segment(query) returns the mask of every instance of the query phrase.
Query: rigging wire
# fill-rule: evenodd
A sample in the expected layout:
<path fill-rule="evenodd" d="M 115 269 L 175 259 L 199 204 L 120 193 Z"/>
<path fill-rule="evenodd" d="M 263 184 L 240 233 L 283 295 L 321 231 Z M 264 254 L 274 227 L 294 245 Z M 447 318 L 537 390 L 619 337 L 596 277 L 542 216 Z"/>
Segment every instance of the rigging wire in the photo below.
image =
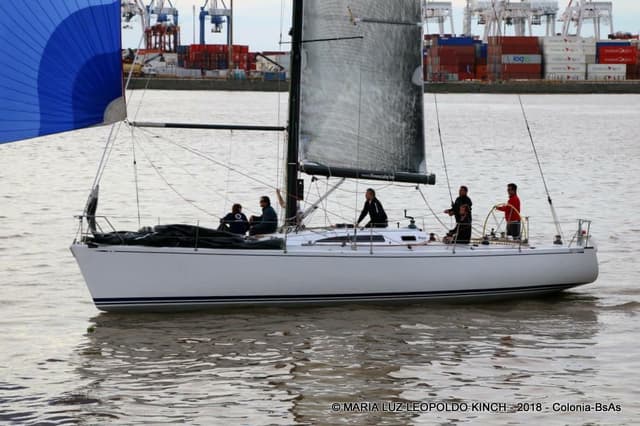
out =
<path fill-rule="evenodd" d="M 227 168 L 227 174 L 225 188 L 224 199 L 224 203 L 225 211 L 227 211 L 227 207 L 230 204 L 229 199 L 229 186 L 231 178 L 231 170 Z M 229 164 L 231 161 L 233 141 L 233 131 L 231 131 L 230 134 L 228 146 L 227 161 Z M 229 207 L 229 211 L 231 210 Z"/>
<path fill-rule="evenodd" d="M 522 101 L 520 95 L 518 95 L 519 102 L 530 140 L 537 163 L 539 170 L 543 183 L 552 215 L 555 227 L 558 235 L 560 235 L 564 239 L 560 225 L 550 194 L 543 171 L 541 165 L 530 127 L 528 121 Z"/>
<path fill-rule="evenodd" d="M 149 156 L 142 146 L 140 146 L 140 149 L 147 160 L 151 166 L 158 175 L 172 191 L 188 204 L 207 215 L 215 218 L 219 219 L 220 217 L 200 207 L 195 203 L 187 198 L 178 191 L 174 186 L 174 185 L 167 180 L 153 161 Z"/>
<path fill-rule="evenodd" d="M 146 141 L 154 146 L 156 152 L 160 152 L 162 154 L 171 162 L 178 167 L 188 175 L 196 181 L 201 181 L 201 177 L 192 172 L 185 167 L 180 165 L 178 161 L 173 158 L 158 146 L 150 135 L 146 134 L 141 135 L 146 138 Z M 213 215 L 199 207 L 194 203 L 187 201 L 191 204 L 197 209 L 204 212 L 209 215 L 215 217 L 219 217 L 214 215 Z M 225 194 L 215 190 L 212 191 L 224 198 Z M 153 167 L 155 163 L 147 155 L 147 159 L 152 166 Z M 156 172 L 161 175 L 160 169 L 156 167 Z M 166 182 L 168 180 L 162 179 Z"/>
<path fill-rule="evenodd" d="M 356 156 L 356 164 L 359 164 L 360 133 L 361 125 L 361 117 L 362 95 L 362 70 L 360 70 L 359 77 L 358 109 L 357 128 L 357 133 Z M 354 214 L 358 215 L 358 196 L 360 179 L 356 179 L 356 189 L 354 197 Z M 357 216 L 354 216 L 353 223 L 356 224 L 357 222 Z"/>
<path fill-rule="evenodd" d="M 244 172 L 237 168 L 230 165 L 224 163 L 213 158 L 209 155 L 198 150 L 184 145 L 161 136 L 147 130 L 142 130 L 154 136 L 167 141 L 169 143 L 193 154 L 204 159 L 209 161 L 222 167 L 227 168 L 236 173 L 253 181 L 270 188 L 275 190 L 275 187 L 271 184 L 256 178 L 252 175 L 248 173 Z"/>
<path fill-rule="evenodd" d="M 128 88 L 133 75 L 133 71 L 135 67 L 132 65 L 135 65 L 137 59 L 138 59 L 142 44 L 144 40 L 145 34 L 143 33 L 140 38 L 132 64 L 131 68 L 129 71 L 125 85 L 125 90 Z M 131 100 L 132 99 L 128 99 L 126 103 L 126 107 L 128 107 Z M 146 80 L 149 81 L 149 78 Z"/>
<path fill-rule="evenodd" d="M 92 186 L 92 191 L 98 185 L 101 180 L 114 147 L 119 132 L 123 122 L 121 121 L 112 125 L 98 167 Z M 141 35 L 133 62 L 135 63 L 141 46 L 144 39 L 144 35 Z M 132 66 L 127 77 L 125 88 L 128 87 L 132 77 L 134 67 Z M 128 107 L 131 100 L 129 97 L 126 102 L 126 107 Z"/>
<path fill-rule="evenodd" d="M 141 228 L 140 198 L 139 193 L 139 185 L 137 163 L 135 147 L 135 134 L 134 136 L 135 126 L 130 126 L 131 133 L 133 165 L 136 199 L 136 203 L 138 219 L 138 227 Z M 134 115 L 134 121 L 136 121 L 145 95 L 147 91 L 150 80 L 151 79 L 147 79 L 147 81 Z"/>
<path fill-rule="evenodd" d="M 107 160 L 110 152 L 109 148 L 114 141 L 120 126 L 122 122 L 119 122 L 112 125 L 98 166 L 91 189 L 92 191 L 99 183 Z"/>
<path fill-rule="evenodd" d="M 442 135 L 439 115 L 439 111 L 437 99 L 437 94 L 434 93 L 434 100 L 436 116 L 437 128 L 441 150 L 442 157 L 443 161 L 443 165 L 444 169 L 449 193 L 452 205 L 454 201 L 453 199 L 446 160 Z"/>
<path fill-rule="evenodd" d="M 429 203 L 427 199 L 419 185 L 415 187 L 419 192 L 425 203 L 425 204 L 431 212 L 435 219 L 441 224 L 444 229 L 449 229 L 449 228 L 439 217 L 435 212 Z"/>
<path fill-rule="evenodd" d="M 138 174 L 136 154 L 135 145 L 135 139 L 133 133 L 133 127 L 131 131 L 132 140 L 131 138 L 132 143 L 131 145 L 133 160 L 133 164 L 134 178 L 136 198 L 137 213 L 138 221 L 138 228 L 142 227 L 141 226 L 140 202 L 139 191 L 139 187 Z"/>

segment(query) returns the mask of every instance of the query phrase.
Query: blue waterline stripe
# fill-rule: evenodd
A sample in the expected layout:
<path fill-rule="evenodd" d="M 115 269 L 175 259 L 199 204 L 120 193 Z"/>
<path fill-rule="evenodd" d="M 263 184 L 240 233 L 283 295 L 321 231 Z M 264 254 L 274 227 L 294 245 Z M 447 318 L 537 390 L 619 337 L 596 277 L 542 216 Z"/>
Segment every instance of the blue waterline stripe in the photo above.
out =
<path fill-rule="evenodd" d="M 225 296 L 210 297 L 206 296 L 188 297 L 146 297 L 124 298 L 94 298 L 95 306 L 118 305 L 156 304 L 161 305 L 190 303 L 195 304 L 213 303 L 211 304 L 253 302 L 259 303 L 274 302 L 311 302 L 334 301 L 367 301 L 389 299 L 410 299 L 448 296 L 481 295 L 495 295 L 511 293 L 519 293 L 551 291 L 558 291 L 577 286 L 584 283 L 567 284 L 540 286 L 529 286 L 521 287 L 486 289 L 423 292 L 387 293 L 332 294 L 322 295 L 281 295 Z"/>

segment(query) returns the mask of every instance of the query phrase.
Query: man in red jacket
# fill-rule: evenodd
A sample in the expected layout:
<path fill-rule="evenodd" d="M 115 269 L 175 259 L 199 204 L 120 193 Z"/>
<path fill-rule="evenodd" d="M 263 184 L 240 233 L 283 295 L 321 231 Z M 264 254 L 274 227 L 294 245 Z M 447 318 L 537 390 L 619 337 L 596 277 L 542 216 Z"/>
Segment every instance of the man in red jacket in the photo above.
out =
<path fill-rule="evenodd" d="M 507 223 L 507 236 L 512 236 L 516 240 L 520 239 L 520 233 L 521 221 L 520 212 L 521 210 L 520 201 L 517 195 L 517 185 L 513 183 L 509 183 L 507 187 L 509 198 L 506 205 L 498 207 L 497 209 L 505 212 L 505 219 Z"/>

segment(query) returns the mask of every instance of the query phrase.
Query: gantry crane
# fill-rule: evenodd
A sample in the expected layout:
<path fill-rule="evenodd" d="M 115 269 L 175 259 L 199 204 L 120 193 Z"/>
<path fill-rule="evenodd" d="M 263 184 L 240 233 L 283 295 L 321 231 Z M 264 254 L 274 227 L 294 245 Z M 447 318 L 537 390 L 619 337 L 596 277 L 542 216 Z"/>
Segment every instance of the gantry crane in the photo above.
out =
<path fill-rule="evenodd" d="M 542 19 L 546 21 L 546 34 L 551 35 L 555 33 L 555 21 L 558 8 L 557 1 L 539 0 L 520 1 L 518 2 L 506 0 L 467 0 L 465 11 L 465 33 L 470 31 L 472 17 L 476 17 L 478 25 L 485 25 L 483 40 L 487 40 L 488 36 L 498 36 L 505 35 L 508 27 L 512 27 L 516 36 L 532 35 L 532 25 L 542 25 Z"/>
<path fill-rule="evenodd" d="M 146 6 L 143 0 L 121 0 L 121 12 L 123 20 L 124 28 L 133 28 L 130 24 L 136 15 L 141 17 L 141 27 L 146 49 L 158 49 L 164 51 L 175 51 L 179 42 L 178 9 L 173 6 L 171 0 L 151 0 Z M 156 16 L 155 22 L 152 25 L 152 18 Z"/>
<path fill-rule="evenodd" d="M 449 20 L 451 29 L 450 34 L 455 34 L 454 26 L 453 22 L 452 3 L 451 1 L 439 1 L 423 0 L 422 6 L 423 16 L 423 23 L 427 25 L 431 22 L 434 22 L 438 24 L 438 34 L 442 35 L 445 34 L 444 24 L 447 19 Z"/>
<path fill-rule="evenodd" d="M 575 35 L 580 36 L 583 24 L 587 21 L 593 21 L 594 27 L 594 35 L 596 39 L 600 39 L 600 31 L 602 23 L 608 24 L 610 29 L 609 33 L 613 33 L 612 1 L 570 0 L 567 7 L 562 15 L 563 26 L 562 35 Z M 573 23 L 575 26 L 575 33 L 570 34 L 570 28 Z"/>
<path fill-rule="evenodd" d="M 233 33 L 233 0 L 230 0 L 229 6 L 228 8 L 225 0 L 210 0 L 212 1 L 206 0 L 204 4 L 200 9 L 199 19 L 200 27 L 200 44 L 206 44 L 205 30 L 206 24 L 206 17 L 208 16 L 212 17 L 210 21 L 212 25 L 211 32 L 217 33 L 221 33 L 222 31 L 223 24 L 227 23 L 227 45 L 232 45 Z"/>

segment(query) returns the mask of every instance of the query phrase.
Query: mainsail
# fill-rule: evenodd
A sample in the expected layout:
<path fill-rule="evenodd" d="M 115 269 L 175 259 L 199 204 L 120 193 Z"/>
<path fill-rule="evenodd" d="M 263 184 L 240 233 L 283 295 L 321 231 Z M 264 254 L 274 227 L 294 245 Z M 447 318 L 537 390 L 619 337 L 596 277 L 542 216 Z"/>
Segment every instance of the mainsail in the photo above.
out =
<path fill-rule="evenodd" d="M 308 173 L 339 176 L 432 183 L 433 176 L 426 176 L 423 111 L 421 1 L 417 0 L 308 0 L 304 2 L 302 23 L 299 144 L 302 170 Z"/>
<path fill-rule="evenodd" d="M 31 0 L 27 1 L 0 1 L 0 143 L 29 138 L 123 120 L 126 116 L 123 92 L 121 50 L 120 0 Z"/>

